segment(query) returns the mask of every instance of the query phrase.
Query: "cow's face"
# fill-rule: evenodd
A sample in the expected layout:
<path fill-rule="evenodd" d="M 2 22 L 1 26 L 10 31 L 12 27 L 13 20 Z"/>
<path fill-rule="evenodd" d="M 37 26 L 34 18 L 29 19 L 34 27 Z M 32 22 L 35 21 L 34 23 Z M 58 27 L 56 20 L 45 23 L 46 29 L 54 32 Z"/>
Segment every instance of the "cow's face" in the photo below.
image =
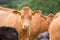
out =
<path fill-rule="evenodd" d="M 21 12 L 21 19 L 22 21 L 21 22 L 24 30 L 25 29 L 29 29 L 30 24 L 32 17 L 31 15 L 32 13 L 31 9 L 28 7 L 24 7 Z"/>
<path fill-rule="evenodd" d="M 32 18 L 31 16 L 27 16 L 27 17 L 24 16 L 23 18 L 21 17 L 22 20 L 21 21 L 23 28 L 23 29 L 26 28 L 28 29 L 30 25 Z"/>
<path fill-rule="evenodd" d="M 30 9 L 28 8 L 24 8 L 22 11 L 18 12 L 19 11 L 14 11 L 14 13 L 19 13 L 21 17 L 21 22 L 23 30 L 24 29 L 29 29 L 29 28 L 32 18 L 33 15 L 39 15 L 41 13 L 38 11 L 36 11 L 32 13 Z"/>

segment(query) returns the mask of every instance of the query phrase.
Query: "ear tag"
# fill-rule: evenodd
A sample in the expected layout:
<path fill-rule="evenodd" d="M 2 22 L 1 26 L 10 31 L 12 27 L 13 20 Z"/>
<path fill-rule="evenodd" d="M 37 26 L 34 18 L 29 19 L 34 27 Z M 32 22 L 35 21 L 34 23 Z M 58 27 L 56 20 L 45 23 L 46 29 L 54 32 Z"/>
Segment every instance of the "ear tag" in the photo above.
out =
<path fill-rule="evenodd" d="M 37 15 L 37 13 L 34 14 Z"/>
<path fill-rule="evenodd" d="M 17 15 L 19 15 L 18 12 Z"/>

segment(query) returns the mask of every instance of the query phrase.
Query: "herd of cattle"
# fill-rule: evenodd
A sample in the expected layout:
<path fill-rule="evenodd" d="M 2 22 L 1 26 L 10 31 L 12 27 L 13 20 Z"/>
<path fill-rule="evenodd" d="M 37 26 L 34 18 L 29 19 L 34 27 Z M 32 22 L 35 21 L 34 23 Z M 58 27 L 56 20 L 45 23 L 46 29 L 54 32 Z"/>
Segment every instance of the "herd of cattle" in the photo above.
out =
<path fill-rule="evenodd" d="M 24 7 L 20 10 L 19 11 L 12 9 L 8 8 L 0 7 L 0 40 L 60 40 L 60 21 L 59 23 L 60 19 L 60 12 L 59 12 L 55 15 L 51 13 L 47 16 L 43 15 L 42 13 L 43 12 L 39 10 L 33 11 L 28 7 Z"/>

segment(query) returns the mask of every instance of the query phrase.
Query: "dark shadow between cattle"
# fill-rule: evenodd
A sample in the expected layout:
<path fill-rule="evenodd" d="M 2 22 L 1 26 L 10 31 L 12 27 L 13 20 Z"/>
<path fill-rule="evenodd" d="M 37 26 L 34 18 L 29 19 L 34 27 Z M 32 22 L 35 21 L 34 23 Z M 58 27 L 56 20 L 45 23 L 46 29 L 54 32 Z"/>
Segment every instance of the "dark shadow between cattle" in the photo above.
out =
<path fill-rule="evenodd" d="M 16 29 L 14 28 L 4 26 L 0 26 L 0 40 L 18 40 L 18 33 Z"/>

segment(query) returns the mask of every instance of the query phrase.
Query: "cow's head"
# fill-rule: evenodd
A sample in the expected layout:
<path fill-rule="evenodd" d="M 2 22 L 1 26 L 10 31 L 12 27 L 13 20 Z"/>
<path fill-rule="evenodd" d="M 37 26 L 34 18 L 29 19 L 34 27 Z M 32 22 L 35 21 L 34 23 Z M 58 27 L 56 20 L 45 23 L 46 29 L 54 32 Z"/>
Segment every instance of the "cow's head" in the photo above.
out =
<path fill-rule="evenodd" d="M 39 10 L 32 12 L 32 10 L 28 7 L 24 7 L 20 12 L 16 11 L 12 11 L 15 13 L 16 13 L 20 14 L 21 18 L 21 22 L 23 29 L 28 29 L 30 25 L 32 18 L 33 15 L 39 15 L 41 12 Z"/>

